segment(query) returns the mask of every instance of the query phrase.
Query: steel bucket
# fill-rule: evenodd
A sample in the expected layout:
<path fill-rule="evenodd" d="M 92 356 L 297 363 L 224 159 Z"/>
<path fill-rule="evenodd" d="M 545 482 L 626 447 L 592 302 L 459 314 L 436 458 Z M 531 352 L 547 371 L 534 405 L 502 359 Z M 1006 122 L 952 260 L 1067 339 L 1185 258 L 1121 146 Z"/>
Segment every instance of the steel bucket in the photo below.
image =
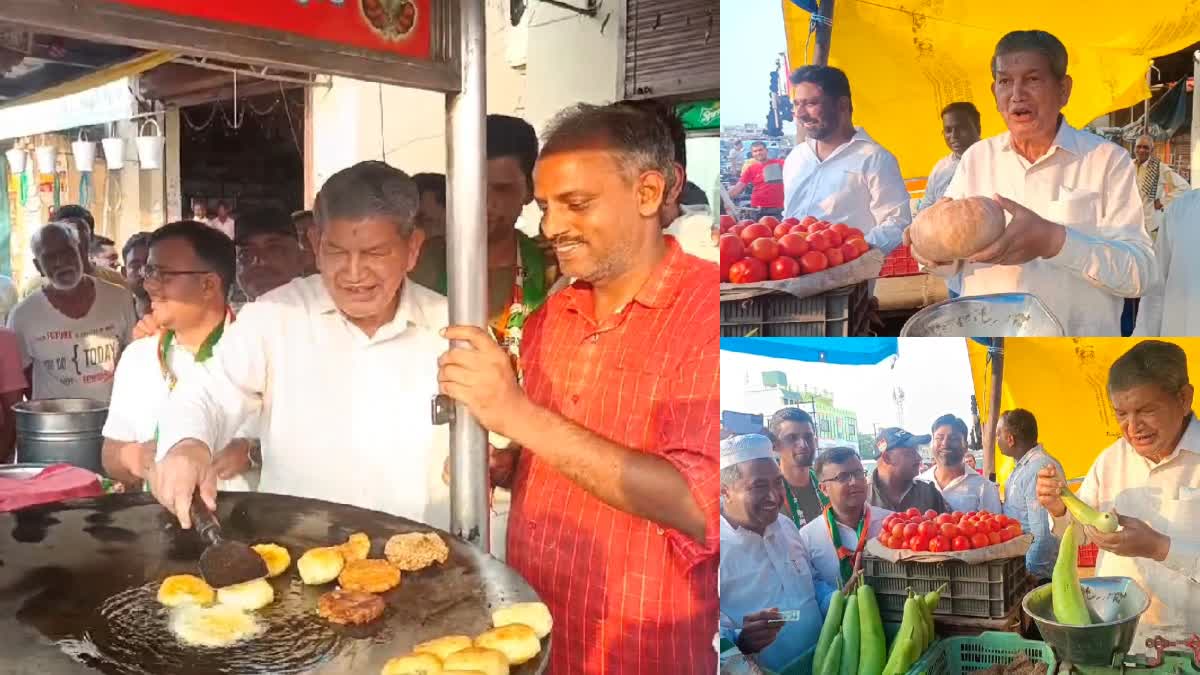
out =
<path fill-rule="evenodd" d="M 914 314 L 905 324 L 900 333 L 900 337 L 1063 337 L 1065 332 L 1060 322 L 1036 296 L 1024 292 L 954 298 L 932 305 Z"/>
<path fill-rule="evenodd" d="M 20 402 L 13 406 L 16 423 L 17 460 L 24 463 L 52 463 L 63 462 L 103 474 L 101 455 L 103 442 L 102 429 L 108 413 L 107 405 L 94 399 L 48 399 Z"/>
<path fill-rule="evenodd" d="M 1060 662 L 1083 666 L 1115 667 L 1122 664 L 1133 642 L 1140 617 L 1149 607 L 1149 598 L 1142 588 L 1129 577 L 1094 577 L 1080 580 L 1093 625 L 1087 626 L 1070 626 L 1053 621 L 1052 600 L 1049 583 L 1027 593 L 1022 602 L 1023 609 L 1035 622 L 1044 641 L 1051 646 Z"/>

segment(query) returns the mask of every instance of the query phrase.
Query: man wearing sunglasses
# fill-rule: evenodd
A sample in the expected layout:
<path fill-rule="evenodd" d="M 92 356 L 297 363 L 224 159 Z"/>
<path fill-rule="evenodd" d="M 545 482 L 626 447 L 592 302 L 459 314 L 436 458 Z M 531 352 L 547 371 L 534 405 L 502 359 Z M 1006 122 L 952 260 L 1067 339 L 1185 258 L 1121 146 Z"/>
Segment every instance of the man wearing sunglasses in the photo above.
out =
<path fill-rule="evenodd" d="M 813 466 L 822 492 L 830 501 L 822 517 L 804 526 L 799 533 L 810 556 L 809 561 L 819 585 L 840 589 L 851 578 L 856 559 L 862 556 L 867 541 L 880 533 L 883 520 L 892 511 L 868 505 L 868 488 L 866 472 L 856 451 L 846 447 L 835 447 L 821 453 Z M 827 603 L 828 598 L 822 598 L 822 607 Z"/>
<path fill-rule="evenodd" d="M 223 233 L 204 224 L 188 220 L 169 224 L 155 231 L 149 239 L 149 259 L 142 272 L 153 319 L 162 329 L 158 334 L 136 340 L 128 347 L 117 369 L 109 412 L 103 431 L 105 439 L 102 454 L 105 470 L 129 489 L 138 489 L 154 461 L 159 420 L 177 383 L 193 378 L 210 356 L 227 327 L 235 318 L 227 300 L 234 276 L 234 243 Z M 257 483 L 258 449 L 253 417 L 224 449 L 214 455 L 213 462 L 221 490 L 249 490 Z"/>

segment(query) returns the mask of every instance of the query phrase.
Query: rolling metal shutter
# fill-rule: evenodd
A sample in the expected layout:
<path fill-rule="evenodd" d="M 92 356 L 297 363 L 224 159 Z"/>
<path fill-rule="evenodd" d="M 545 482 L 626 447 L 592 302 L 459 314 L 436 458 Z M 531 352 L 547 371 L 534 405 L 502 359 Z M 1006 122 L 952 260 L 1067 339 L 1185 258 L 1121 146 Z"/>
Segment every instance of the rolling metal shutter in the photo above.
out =
<path fill-rule="evenodd" d="M 702 94 L 716 95 L 720 90 L 719 0 L 626 0 L 625 92 L 627 98 L 687 97 Z"/>

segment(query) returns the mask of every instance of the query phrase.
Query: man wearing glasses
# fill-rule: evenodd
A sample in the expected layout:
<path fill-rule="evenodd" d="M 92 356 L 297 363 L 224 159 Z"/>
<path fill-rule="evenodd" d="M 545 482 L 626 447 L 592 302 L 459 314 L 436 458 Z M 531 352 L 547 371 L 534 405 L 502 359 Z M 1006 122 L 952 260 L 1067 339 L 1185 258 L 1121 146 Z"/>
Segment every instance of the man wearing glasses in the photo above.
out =
<path fill-rule="evenodd" d="M 108 474 L 131 489 L 139 489 L 155 454 L 159 419 L 173 390 L 179 382 L 193 378 L 213 352 L 215 346 L 235 316 L 226 299 L 234 276 L 234 244 L 224 233 L 195 221 L 181 221 L 159 228 L 150 237 L 148 262 L 143 269 L 144 287 L 150 302 L 152 317 L 161 328 L 158 334 L 136 340 L 127 348 L 117 369 L 107 420 L 104 427 L 103 463 Z M 257 483 L 258 447 L 253 419 L 240 429 L 234 438 L 212 461 L 222 490 L 247 490 Z"/>
<path fill-rule="evenodd" d="M 866 472 L 856 451 L 846 447 L 837 447 L 821 452 L 814 465 L 821 492 L 828 498 L 829 504 L 821 518 L 807 524 L 799 532 L 810 557 L 809 562 L 814 572 L 816 583 L 837 589 L 848 582 L 852 575 L 856 559 L 862 556 L 867 541 L 880 533 L 883 519 L 893 512 L 867 504 L 868 493 Z M 826 597 L 821 599 L 824 608 L 828 601 Z"/>
<path fill-rule="evenodd" d="M 237 255 L 237 283 L 250 302 L 304 274 L 304 253 L 300 245 L 298 231 L 292 217 L 278 209 L 265 208 L 244 213 L 237 221 L 234 241 Z"/>
<path fill-rule="evenodd" d="M 9 314 L 9 326 L 19 337 L 27 379 L 32 385 L 32 398 L 88 398 L 108 403 L 113 386 L 113 378 L 121 352 L 130 341 L 130 334 L 136 320 L 132 298 L 125 288 L 107 283 L 85 273 L 79 232 L 71 222 L 55 221 L 37 230 L 32 237 L 31 248 L 35 263 L 45 282 L 41 288 L 21 301 Z"/>

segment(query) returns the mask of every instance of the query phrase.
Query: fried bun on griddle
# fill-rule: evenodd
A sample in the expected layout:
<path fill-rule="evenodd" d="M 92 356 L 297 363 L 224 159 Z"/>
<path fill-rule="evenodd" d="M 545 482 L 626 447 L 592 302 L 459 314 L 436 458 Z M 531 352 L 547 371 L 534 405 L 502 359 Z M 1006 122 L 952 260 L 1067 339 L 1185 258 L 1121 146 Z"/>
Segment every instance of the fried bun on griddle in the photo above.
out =
<path fill-rule="evenodd" d="M 297 562 L 298 571 L 303 582 L 308 585 L 320 585 L 328 583 L 336 579 L 343 569 L 345 562 L 343 555 L 337 547 L 323 547 L 312 549 L 304 553 Z"/>
<path fill-rule="evenodd" d="M 509 675 L 509 661 L 503 652 L 491 649 L 473 647 L 453 653 L 444 660 L 443 664 L 446 669 L 476 670 L 486 675 Z"/>
<path fill-rule="evenodd" d="M 473 643 L 475 647 L 495 650 L 503 653 L 511 665 L 518 665 L 530 661 L 540 653 L 541 644 L 535 632 L 531 627 L 521 624 L 511 624 L 490 630 L 478 636 Z"/>
<path fill-rule="evenodd" d="M 497 609 L 492 614 L 493 626 L 500 627 L 512 624 L 523 624 L 533 629 L 539 639 L 545 638 L 551 631 L 553 623 L 548 607 L 544 603 L 538 602 L 524 602 Z"/>
<path fill-rule="evenodd" d="M 456 652 L 472 647 L 473 643 L 470 637 L 463 635 L 451 635 L 418 644 L 413 649 L 413 653 L 427 653 L 436 656 L 444 662 L 447 657 Z"/>
<path fill-rule="evenodd" d="M 399 585 L 401 580 L 401 572 L 385 560 L 373 559 L 349 561 L 338 576 L 338 582 L 342 589 L 361 591 L 371 593 L 382 593 L 392 589 Z"/>
<path fill-rule="evenodd" d="M 369 537 L 365 533 L 357 532 L 350 535 L 346 542 L 337 547 L 342 554 L 346 562 L 365 559 L 369 556 L 371 544 Z"/>
<path fill-rule="evenodd" d="M 220 588 L 216 592 L 218 601 L 222 604 L 250 611 L 258 610 L 274 601 L 274 590 L 271 584 L 264 578 Z"/>
<path fill-rule="evenodd" d="M 410 533 L 395 535 L 388 540 L 385 546 L 385 556 L 391 564 L 403 571 L 418 571 L 437 563 L 445 563 L 449 556 L 449 548 L 437 533 Z"/>
<path fill-rule="evenodd" d="M 318 615 L 331 622 L 344 625 L 359 625 L 368 623 L 380 617 L 385 609 L 385 602 L 381 597 L 360 591 L 336 590 L 324 594 L 318 600 Z"/>
<path fill-rule="evenodd" d="M 168 607 L 176 607 L 184 605 L 209 605 L 215 600 L 215 590 L 199 577 L 188 574 L 168 576 L 160 585 L 157 595 L 158 602 Z"/>
<path fill-rule="evenodd" d="M 390 659 L 383 667 L 380 675 L 437 675 L 443 673 L 442 663 L 439 658 L 431 654 L 418 654 L 414 653 Z"/>
<path fill-rule="evenodd" d="M 271 578 L 278 576 L 288 569 L 291 563 L 291 559 L 290 554 L 286 548 L 272 543 L 258 544 L 251 547 L 265 561 L 268 571 L 268 577 Z"/>

